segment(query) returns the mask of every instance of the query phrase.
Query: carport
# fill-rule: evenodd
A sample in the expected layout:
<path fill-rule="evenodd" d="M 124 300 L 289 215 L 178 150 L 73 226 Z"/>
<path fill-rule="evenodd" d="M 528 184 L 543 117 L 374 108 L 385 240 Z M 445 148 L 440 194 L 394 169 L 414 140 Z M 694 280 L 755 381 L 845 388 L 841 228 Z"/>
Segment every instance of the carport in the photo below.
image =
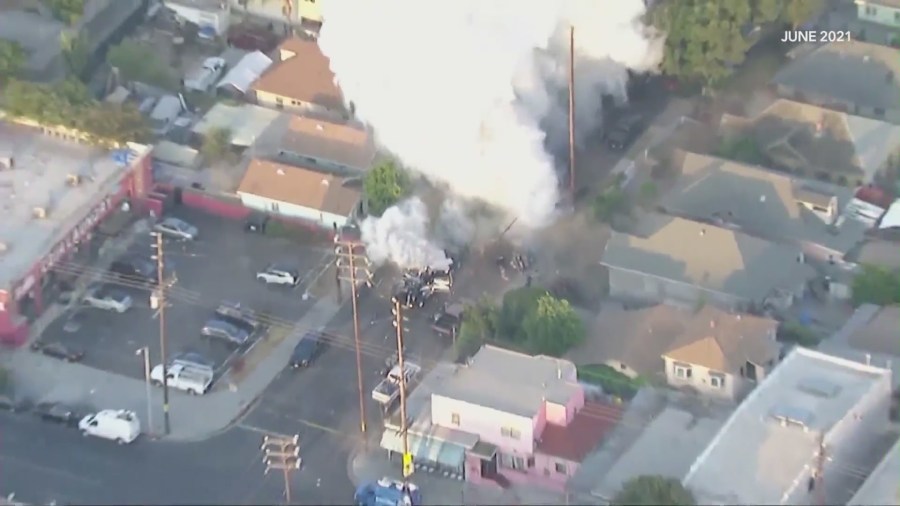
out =
<path fill-rule="evenodd" d="M 218 103 L 194 126 L 191 133 L 201 137 L 216 129 L 228 129 L 231 133 L 231 142 L 234 147 L 245 148 L 252 146 L 269 127 L 282 114 L 277 111 L 250 104 L 235 106 Z"/>

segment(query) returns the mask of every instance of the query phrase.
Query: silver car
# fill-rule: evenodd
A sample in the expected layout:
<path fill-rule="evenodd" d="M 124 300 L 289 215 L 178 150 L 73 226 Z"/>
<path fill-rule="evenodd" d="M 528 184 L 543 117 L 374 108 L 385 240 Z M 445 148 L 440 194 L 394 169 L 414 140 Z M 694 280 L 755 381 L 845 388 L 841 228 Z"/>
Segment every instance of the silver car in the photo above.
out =
<path fill-rule="evenodd" d="M 166 236 L 182 240 L 195 240 L 198 235 L 198 228 L 178 218 L 170 217 L 164 219 L 153 227 L 155 231 Z"/>
<path fill-rule="evenodd" d="M 119 290 L 101 285 L 90 288 L 85 295 L 83 299 L 85 304 L 95 308 L 123 313 L 132 307 L 133 301 L 129 295 Z"/>

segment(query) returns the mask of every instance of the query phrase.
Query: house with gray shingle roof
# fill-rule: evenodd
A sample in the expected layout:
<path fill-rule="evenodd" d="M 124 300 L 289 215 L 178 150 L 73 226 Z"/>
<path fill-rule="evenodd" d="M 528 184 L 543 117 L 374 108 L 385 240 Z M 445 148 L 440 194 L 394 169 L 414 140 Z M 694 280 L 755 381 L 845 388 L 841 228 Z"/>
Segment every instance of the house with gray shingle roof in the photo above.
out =
<path fill-rule="evenodd" d="M 659 205 L 666 213 L 700 221 L 709 221 L 738 229 L 755 236 L 799 246 L 811 260 L 840 260 L 845 254 L 862 241 L 869 226 L 855 216 L 848 206 L 853 199 L 853 190 L 816 181 L 796 178 L 759 167 L 705 155 L 685 153 L 677 181 L 660 199 Z"/>
<path fill-rule="evenodd" d="M 807 51 L 797 51 L 795 59 L 776 74 L 772 82 L 781 96 L 846 112 L 857 115 L 886 120 L 900 125 L 900 52 L 895 48 L 856 41 L 824 44 Z"/>
<path fill-rule="evenodd" d="M 732 139 L 751 138 L 769 161 L 768 165 L 810 178 L 826 180 L 844 185 L 859 186 L 872 182 L 875 175 L 886 168 L 895 156 L 900 155 L 900 126 L 887 122 L 846 113 L 790 100 L 780 99 L 752 118 L 737 117 L 726 114 L 722 120 L 720 131 L 723 137 Z"/>
<path fill-rule="evenodd" d="M 677 217 L 653 214 L 643 220 L 636 234 L 613 233 L 604 251 L 601 263 L 609 269 L 610 296 L 621 299 L 660 302 L 693 307 L 705 303 L 729 310 L 760 309 L 768 305 L 784 309 L 805 292 L 807 282 L 814 276 L 814 270 L 807 264 L 800 248 L 793 245 L 770 242 L 732 229 Z"/>

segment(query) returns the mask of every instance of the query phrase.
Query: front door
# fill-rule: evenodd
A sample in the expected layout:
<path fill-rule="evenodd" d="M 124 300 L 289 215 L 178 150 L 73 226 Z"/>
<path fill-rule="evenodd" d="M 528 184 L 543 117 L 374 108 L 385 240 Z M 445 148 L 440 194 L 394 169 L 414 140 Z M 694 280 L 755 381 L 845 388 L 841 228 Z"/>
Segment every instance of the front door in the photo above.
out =
<path fill-rule="evenodd" d="M 497 473 L 497 458 L 496 453 L 491 459 L 481 460 L 481 477 L 494 477 Z"/>

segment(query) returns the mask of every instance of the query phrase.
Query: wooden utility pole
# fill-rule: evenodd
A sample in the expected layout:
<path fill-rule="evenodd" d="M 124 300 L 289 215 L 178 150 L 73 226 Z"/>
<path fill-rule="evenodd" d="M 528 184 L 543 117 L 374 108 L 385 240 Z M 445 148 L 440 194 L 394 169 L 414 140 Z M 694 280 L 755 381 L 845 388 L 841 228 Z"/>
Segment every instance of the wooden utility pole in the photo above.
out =
<path fill-rule="evenodd" d="M 164 425 L 163 430 L 164 435 L 170 434 L 169 394 L 168 383 L 167 346 L 167 338 L 165 312 L 167 303 L 166 298 L 167 281 L 165 275 L 164 246 L 164 239 L 162 233 L 156 232 L 155 257 L 157 264 L 157 286 L 155 291 L 156 307 L 158 314 L 159 326 L 160 356 L 162 371 L 163 401 L 163 417 Z"/>
<path fill-rule="evenodd" d="M 292 500 L 291 496 L 290 473 L 300 468 L 302 460 L 300 457 L 299 436 L 295 435 L 292 437 L 270 436 L 268 435 L 263 437 L 263 441 L 261 449 L 264 453 L 263 461 L 266 465 L 265 474 L 272 470 L 278 470 L 282 471 L 284 480 L 284 486 L 285 504 L 291 504 Z"/>
<path fill-rule="evenodd" d="M 355 241 L 338 242 L 336 268 L 338 279 L 349 282 L 351 286 L 352 309 L 358 385 L 360 421 L 361 433 L 366 434 L 365 397 L 363 391 L 361 356 L 359 332 L 358 299 L 358 283 L 364 282 L 371 287 L 372 274 L 369 268 L 368 258 L 364 256 L 357 256 L 356 248 L 362 247 L 362 243 Z M 357 275 L 357 262 L 363 264 L 361 268 L 365 274 L 365 279 L 359 279 Z M 348 273 L 341 276 L 342 262 L 345 258 L 348 262 Z"/>
<path fill-rule="evenodd" d="M 575 31 L 574 26 L 570 26 L 569 35 L 569 92 L 568 94 L 569 104 L 569 188 L 574 205 L 576 188 L 575 179 L 575 95 L 574 67 L 575 63 L 574 36 Z"/>
<path fill-rule="evenodd" d="M 408 429 L 406 402 L 406 375 L 403 346 L 403 334 L 405 319 L 402 315 L 402 307 L 399 301 L 394 303 L 393 313 L 396 319 L 395 322 L 397 342 L 398 364 L 400 371 L 400 383 L 399 387 L 400 399 L 401 433 L 403 444 L 403 476 L 405 484 L 413 471 L 413 460 L 409 450 Z"/>

